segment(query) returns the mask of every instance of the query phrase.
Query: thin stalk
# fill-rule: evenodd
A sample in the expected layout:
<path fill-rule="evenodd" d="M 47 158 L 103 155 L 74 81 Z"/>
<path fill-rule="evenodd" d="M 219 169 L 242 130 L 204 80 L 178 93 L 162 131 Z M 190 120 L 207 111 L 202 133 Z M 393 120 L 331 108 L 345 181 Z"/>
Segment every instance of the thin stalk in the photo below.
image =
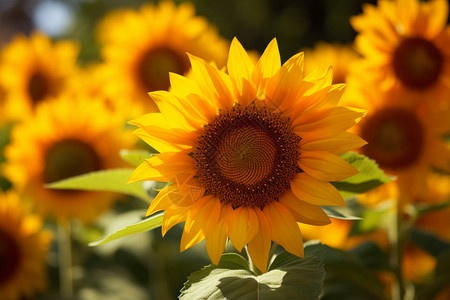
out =
<path fill-rule="evenodd" d="M 403 300 L 405 293 L 405 288 L 403 275 L 402 268 L 403 254 L 404 248 L 404 233 L 402 213 L 402 208 L 399 200 L 395 208 L 395 214 L 392 216 L 388 232 L 391 248 L 390 264 L 395 276 L 396 280 L 393 286 L 393 296 L 392 294 L 394 300 Z"/>
<path fill-rule="evenodd" d="M 73 297 L 73 286 L 72 263 L 71 226 L 70 221 L 63 224 L 58 223 L 58 256 L 59 268 L 60 290 L 60 294 L 63 299 L 69 299 Z"/>

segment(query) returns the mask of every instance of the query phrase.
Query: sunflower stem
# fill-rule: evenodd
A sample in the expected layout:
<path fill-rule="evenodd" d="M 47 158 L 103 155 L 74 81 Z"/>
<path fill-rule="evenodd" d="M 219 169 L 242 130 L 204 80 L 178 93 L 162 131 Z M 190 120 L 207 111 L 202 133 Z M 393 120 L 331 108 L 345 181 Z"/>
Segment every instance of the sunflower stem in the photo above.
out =
<path fill-rule="evenodd" d="M 390 263 L 396 279 L 395 283 L 393 285 L 392 296 L 394 300 L 404 300 L 405 290 L 403 274 L 402 266 L 404 245 L 404 233 L 402 221 L 402 208 L 401 201 L 397 201 L 394 214 L 390 223 L 389 230 L 388 230 L 391 247 L 391 252 Z"/>
<path fill-rule="evenodd" d="M 69 220 L 65 224 L 58 223 L 58 256 L 59 268 L 60 290 L 60 294 L 63 299 L 69 299 L 73 297 L 73 287 L 72 264 L 71 234 L 71 225 Z"/>

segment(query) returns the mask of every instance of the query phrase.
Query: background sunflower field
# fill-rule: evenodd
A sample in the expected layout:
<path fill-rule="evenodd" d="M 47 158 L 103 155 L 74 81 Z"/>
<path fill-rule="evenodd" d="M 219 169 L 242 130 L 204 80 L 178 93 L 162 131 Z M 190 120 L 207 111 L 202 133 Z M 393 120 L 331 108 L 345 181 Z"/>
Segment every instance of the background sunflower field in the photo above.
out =
<path fill-rule="evenodd" d="M 37 299 L 123 300 L 172 299 L 193 299 L 202 295 L 198 289 L 211 263 L 203 243 L 179 253 L 183 227 L 176 226 L 161 237 L 162 214 L 145 218 L 149 204 L 165 185 L 155 181 L 126 184 L 134 169 L 164 143 L 148 136 L 128 122 L 145 114 L 157 112 L 158 108 L 147 92 L 170 89 L 168 71 L 189 76 L 190 66 L 185 51 L 211 62 L 219 69 L 225 69 L 230 43 L 236 36 L 255 63 L 274 36 L 278 43 L 282 63 L 300 51 L 305 53 L 304 75 L 326 72 L 333 65 L 333 84 L 348 84 L 339 104 L 357 109 L 364 118 L 350 131 L 370 143 L 341 157 L 360 171 L 360 175 L 332 183 L 346 201 L 347 208 L 323 207 L 333 224 L 322 226 L 299 224 L 305 243 L 305 255 L 320 260 L 320 275 L 311 272 L 316 290 L 310 291 L 302 284 L 294 293 L 305 293 L 297 298 L 287 291 L 288 299 L 446 299 L 450 296 L 450 28 L 447 0 L 314 0 L 146 1 L 138 0 L 2 0 L 0 9 L 0 300 Z M 294 263 L 296 259 L 273 247 L 273 266 Z M 218 290 L 214 299 L 237 299 L 230 290 Z M 283 282 L 262 294 L 278 299 L 277 290 L 289 281 Z M 237 264 L 238 258 L 228 255 L 229 262 Z M 227 243 L 226 252 L 238 252 Z"/>

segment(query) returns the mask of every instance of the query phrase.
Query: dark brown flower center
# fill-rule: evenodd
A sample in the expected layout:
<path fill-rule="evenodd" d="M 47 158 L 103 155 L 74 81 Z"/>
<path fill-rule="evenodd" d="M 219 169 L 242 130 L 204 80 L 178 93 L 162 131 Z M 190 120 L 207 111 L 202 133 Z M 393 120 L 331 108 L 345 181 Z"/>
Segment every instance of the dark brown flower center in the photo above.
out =
<path fill-rule="evenodd" d="M 167 90 L 170 84 L 169 81 L 169 72 L 180 74 L 184 74 L 188 71 L 190 66 L 187 55 L 184 53 L 180 53 L 168 47 L 161 47 L 159 48 L 152 49 L 143 55 L 139 62 L 137 67 L 138 77 L 144 89 L 148 92 L 158 90 Z"/>
<path fill-rule="evenodd" d="M 398 108 L 390 108 L 375 112 L 374 114 L 367 116 L 362 125 L 361 137 L 368 142 L 362 149 L 365 154 L 376 161 L 382 168 L 393 170 L 403 169 L 414 164 L 418 159 L 423 150 L 424 138 L 424 131 L 420 122 L 414 114 L 406 110 Z"/>
<path fill-rule="evenodd" d="M 2 284 L 10 279 L 17 271 L 20 265 L 21 257 L 21 252 L 18 244 L 16 240 L 7 232 L 0 230 L 0 290 Z"/>
<path fill-rule="evenodd" d="M 38 71 L 36 71 L 30 78 L 28 84 L 28 92 L 33 103 L 35 105 L 46 97 L 52 94 L 51 89 L 51 87 L 48 79 L 45 75 Z"/>
<path fill-rule="evenodd" d="M 44 178 L 46 183 L 54 182 L 74 176 L 83 174 L 101 169 L 101 162 L 100 158 L 94 149 L 89 145 L 81 141 L 75 140 L 63 140 L 53 145 L 47 152 L 45 162 Z"/>
<path fill-rule="evenodd" d="M 443 57 L 439 49 L 431 42 L 419 37 L 411 37 L 403 40 L 399 45 L 393 55 L 393 67 L 396 75 L 405 86 L 414 89 L 425 89 L 437 82 L 443 68 Z"/>
<path fill-rule="evenodd" d="M 299 156 L 298 147 L 301 138 L 292 131 L 289 120 L 263 106 L 259 106 L 254 103 L 244 108 L 237 104 L 229 111 L 220 112 L 218 116 L 203 128 L 198 138 L 193 156 L 196 161 L 197 176 L 209 194 L 216 196 L 221 201 L 230 205 L 234 208 L 241 206 L 258 207 L 263 209 L 265 205 L 273 201 L 277 201 L 282 194 L 290 188 L 290 182 L 301 170 L 298 166 L 298 160 Z"/>

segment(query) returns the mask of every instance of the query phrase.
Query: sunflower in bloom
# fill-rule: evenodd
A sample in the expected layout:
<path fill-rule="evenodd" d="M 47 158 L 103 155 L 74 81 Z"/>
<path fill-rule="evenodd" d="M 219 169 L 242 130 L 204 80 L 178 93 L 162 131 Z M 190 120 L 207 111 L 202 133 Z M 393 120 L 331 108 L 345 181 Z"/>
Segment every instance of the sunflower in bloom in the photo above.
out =
<path fill-rule="evenodd" d="M 0 300 L 9 300 L 30 299 L 38 293 L 43 291 L 46 287 L 47 282 L 46 275 L 46 253 L 50 246 L 51 234 L 47 231 L 42 231 L 42 222 L 38 217 L 29 214 L 24 208 L 19 205 L 19 198 L 15 192 L 10 191 L 6 194 L 0 193 L 0 296 Z"/>
<path fill-rule="evenodd" d="M 409 94 L 407 98 L 401 89 L 392 89 L 388 92 L 382 92 L 366 86 L 364 90 L 353 88 L 352 93 L 347 95 L 343 101 L 346 105 L 368 110 L 366 117 L 354 128 L 356 133 L 367 141 L 367 145 L 361 148 L 361 152 L 375 161 L 387 174 L 396 176 L 397 180 L 382 188 L 390 190 L 388 194 L 392 195 L 396 194 L 407 202 L 411 202 L 418 197 L 424 197 L 427 192 L 427 178 L 433 168 L 450 172 L 450 148 L 442 137 L 450 130 L 449 124 L 440 112 L 425 106 L 417 107 L 413 104 L 420 100 L 420 94 Z M 394 189 L 389 185 L 395 185 Z"/>
<path fill-rule="evenodd" d="M 448 15 L 448 0 L 437 0 L 422 2 L 415 0 L 398 0 L 392 1 L 380 0 L 377 7 L 366 3 L 363 7 L 363 14 L 350 19 L 353 28 L 359 33 L 355 40 L 356 48 L 364 58 L 355 65 L 355 74 L 364 74 L 365 79 L 377 85 L 383 89 L 388 89 L 395 86 L 416 93 L 432 93 L 434 99 L 440 104 L 449 92 L 450 84 L 450 29 L 446 26 Z"/>
<path fill-rule="evenodd" d="M 236 38 L 231 44 L 226 73 L 196 56 L 189 55 L 193 73 L 188 77 L 170 73 L 171 91 L 156 91 L 149 94 L 158 106 L 160 113 L 150 113 L 131 122 L 138 127 L 135 133 L 160 152 L 140 165 L 131 176 L 130 181 L 148 180 L 165 181 L 172 183 L 160 191 L 148 208 L 148 215 L 161 210 L 165 210 L 162 228 L 163 235 L 175 224 L 185 222 L 180 248 L 181 252 L 205 239 L 207 251 L 213 263 L 217 264 L 223 252 L 227 237 L 239 252 L 246 245 L 253 262 L 262 271 L 266 270 L 271 240 L 298 256 L 303 256 L 303 244 L 298 222 L 324 226 L 331 221 L 319 205 L 345 205 L 343 198 L 329 181 L 342 180 L 358 172 L 338 155 L 365 143 L 361 138 L 346 131 L 359 121 L 365 112 L 352 110 L 337 105 L 343 91 L 344 85 L 331 85 L 332 73 L 327 71 L 321 78 L 303 77 L 303 53 L 297 54 L 281 65 L 278 47 L 274 38 L 255 65 Z"/>
<path fill-rule="evenodd" d="M 33 113 L 37 104 L 45 99 L 59 95 L 62 91 L 68 79 L 77 67 L 76 62 L 79 51 L 79 45 L 72 41 L 63 41 L 53 42 L 46 36 L 40 33 L 35 33 L 28 37 L 21 35 L 18 36 L 2 50 L 0 60 L 0 84 L 5 93 L 5 105 L 4 110 L 9 119 L 16 120 L 21 120 Z"/>
<path fill-rule="evenodd" d="M 82 95 L 77 96 L 63 96 L 47 101 L 38 106 L 35 116 L 21 123 L 13 129 L 10 145 L 5 149 L 5 157 L 7 161 L 3 168 L 6 177 L 23 193 L 25 198 L 33 203 L 42 214 L 51 216 L 58 221 L 64 222 L 72 218 L 76 218 L 84 222 L 91 221 L 106 209 L 110 207 L 115 198 L 113 194 L 83 191 L 67 190 L 55 190 L 43 188 L 45 184 L 93 171 L 124 166 L 118 152 L 124 148 L 131 149 L 135 141 L 134 137 L 124 129 L 124 121 L 121 115 L 111 113 L 102 102 Z"/>
<path fill-rule="evenodd" d="M 148 101 L 147 93 L 151 91 L 169 89 L 169 72 L 184 74 L 189 71 L 189 61 L 185 53 L 188 52 L 209 61 L 214 61 L 220 68 L 225 64 L 228 42 L 219 36 L 215 28 L 210 25 L 205 18 L 195 16 L 194 6 L 189 3 L 183 3 L 178 6 L 169 1 L 162 1 L 156 6 L 149 4 L 143 5 L 139 11 L 129 10 L 121 10 L 113 12 L 102 21 L 99 27 L 99 41 L 103 45 L 102 54 L 109 71 L 110 77 L 110 89 L 123 90 L 142 105 L 149 111 L 156 111 L 157 107 L 152 101 Z"/>
<path fill-rule="evenodd" d="M 325 43 L 326 42 L 320 42 L 312 49 L 304 49 L 305 57 L 307 58 L 305 61 L 305 74 L 313 73 L 316 69 L 323 71 L 327 70 L 329 66 L 333 66 L 333 84 L 341 83 L 345 83 L 347 75 L 349 72 L 349 67 L 352 62 L 359 57 L 356 51 L 349 45 Z"/>

